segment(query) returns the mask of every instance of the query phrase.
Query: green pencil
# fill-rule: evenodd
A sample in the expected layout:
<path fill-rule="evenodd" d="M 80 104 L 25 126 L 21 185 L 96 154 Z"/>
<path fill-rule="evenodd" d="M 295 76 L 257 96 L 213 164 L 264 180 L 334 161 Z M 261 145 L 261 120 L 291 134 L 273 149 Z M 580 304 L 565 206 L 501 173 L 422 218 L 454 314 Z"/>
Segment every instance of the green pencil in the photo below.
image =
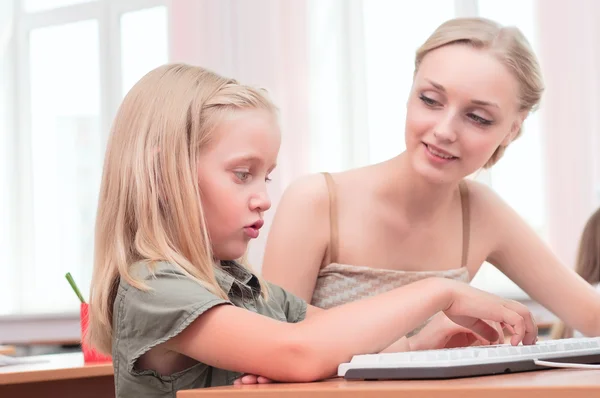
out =
<path fill-rule="evenodd" d="M 65 276 L 75 293 L 81 302 L 81 303 L 85 303 L 85 301 L 78 288 L 70 273 L 68 272 Z"/>

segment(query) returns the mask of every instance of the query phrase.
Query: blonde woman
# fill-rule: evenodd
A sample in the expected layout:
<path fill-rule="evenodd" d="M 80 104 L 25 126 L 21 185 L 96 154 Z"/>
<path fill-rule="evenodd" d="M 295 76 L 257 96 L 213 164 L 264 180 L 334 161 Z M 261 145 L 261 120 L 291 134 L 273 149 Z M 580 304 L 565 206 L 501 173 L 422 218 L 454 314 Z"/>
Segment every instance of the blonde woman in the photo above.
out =
<path fill-rule="evenodd" d="M 371 298 L 323 311 L 259 278 L 239 262 L 250 240 L 258 237 L 264 213 L 271 206 L 265 186 L 275 166 L 281 138 L 274 105 L 259 91 L 201 68 L 184 65 L 166 65 L 148 73 L 128 93 L 119 109 L 107 146 L 96 223 L 89 340 L 101 352 L 112 353 L 117 397 L 173 397 L 177 390 L 230 384 L 245 372 L 280 381 L 311 381 L 334 375 L 339 364 L 350 360 L 352 355 L 427 346 L 432 339 L 469 331 L 490 342 L 498 333 L 482 320 L 505 322 L 516 330 L 512 343 L 534 344 L 538 332 L 528 310 L 521 304 L 499 298 L 456 282 L 435 277 Z M 410 330 L 440 310 L 458 324 L 426 329 L 426 340 L 402 338 Z"/>
<path fill-rule="evenodd" d="M 538 106 L 544 87 L 538 61 L 520 30 L 480 18 L 458 18 L 443 23 L 417 51 L 412 89 L 408 95 L 405 131 L 406 151 L 388 161 L 331 175 L 316 174 L 301 178 L 286 190 L 278 207 L 267 243 L 263 266 L 263 276 L 320 308 L 330 308 L 431 277 L 441 277 L 468 283 L 486 260 L 494 265 L 535 299 L 556 314 L 568 324 L 588 335 L 600 335 L 600 295 L 571 270 L 564 266 L 517 214 L 486 186 L 464 178 L 480 169 L 492 167 L 520 135 L 524 119 Z"/>
<path fill-rule="evenodd" d="M 575 272 L 583 278 L 588 283 L 600 292 L 600 207 L 590 217 L 586 223 L 581 236 L 575 267 Z M 581 333 L 574 331 L 572 327 L 567 326 L 564 322 L 558 322 L 553 328 L 551 334 L 551 338 L 555 339 L 568 338 L 576 336 L 579 337 Z"/>

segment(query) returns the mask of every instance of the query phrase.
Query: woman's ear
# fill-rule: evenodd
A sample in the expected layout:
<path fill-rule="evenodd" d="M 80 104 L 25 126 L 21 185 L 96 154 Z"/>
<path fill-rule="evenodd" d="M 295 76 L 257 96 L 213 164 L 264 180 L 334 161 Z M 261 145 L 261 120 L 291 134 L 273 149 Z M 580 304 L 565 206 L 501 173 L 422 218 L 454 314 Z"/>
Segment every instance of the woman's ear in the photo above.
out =
<path fill-rule="evenodd" d="M 501 146 L 507 147 L 513 140 L 517 138 L 521 130 L 523 124 L 529 112 L 521 112 L 518 116 L 516 120 L 512 123 L 511 128 L 509 132 L 505 137 L 501 143 Z"/>

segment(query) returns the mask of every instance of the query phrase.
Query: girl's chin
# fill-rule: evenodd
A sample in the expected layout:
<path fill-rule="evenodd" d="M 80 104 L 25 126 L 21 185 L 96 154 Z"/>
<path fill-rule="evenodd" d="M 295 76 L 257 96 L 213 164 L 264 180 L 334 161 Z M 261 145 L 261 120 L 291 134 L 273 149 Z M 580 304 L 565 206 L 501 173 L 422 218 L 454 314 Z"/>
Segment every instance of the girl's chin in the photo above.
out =
<path fill-rule="evenodd" d="M 237 247 L 229 247 L 224 250 L 219 250 L 216 252 L 213 255 L 221 261 L 230 261 L 237 260 L 244 256 L 247 252 L 248 244 L 244 245 L 234 245 Z"/>

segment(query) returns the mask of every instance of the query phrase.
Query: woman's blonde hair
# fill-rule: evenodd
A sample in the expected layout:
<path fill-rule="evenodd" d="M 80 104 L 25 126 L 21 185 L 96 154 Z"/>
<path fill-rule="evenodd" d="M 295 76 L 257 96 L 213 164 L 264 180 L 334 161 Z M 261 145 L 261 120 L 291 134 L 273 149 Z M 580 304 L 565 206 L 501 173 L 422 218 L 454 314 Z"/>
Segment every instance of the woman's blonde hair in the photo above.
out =
<path fill-rule="evenodd" d="M 112 309 L 120 277 L 138 289 L 147 290 L 148 286 L 136 278 L 129 268 L 133 263 L 166 261 L 178 266 L 191 278 L 195 279 L 218 297 L 228 298 L 217 282 L 214 271 L 214 262 L 201 204 L 196 165 L 200 150 L 211 140 L 214 128 L 228 113 L 243 109 L 263 109 L 276 115 L 277 109 L 262 91 L 239 83 L 202 68 L 183 64 L 170 64 L 155 69 L 144 76 L 126 95 L 116 115 L 107 146 L 96 218 L 94 266 L 90 304 L 90 324 L 87 337 L 91 345 L 102 352 L 109 353 L 112 348 Z M 265 284 L 261 281 L 263 294 L 267 291 Z"/>
<path fill-rule="evenodd" d="M 424 57 L 430 52 L 438 48 L 452 44 L 466 44 L 478 49 L 487 50 L 493 53 L 509 70 L 517 80 L 520 86 L 519 103 L 519 111 L 533 111 L 537 109 L 544 89 L 544 85 L 540 67 L 537 59 L 529 43 L 520 30 L 515 27 L 504 27 L 493 21 L 482 18 L 457 18 L 448 21 L 439 26 L 436 30 L 416 52 L 415 65 L 415 76 Z M 499 146 L 483 168 L 490 168 L 501 158 L 506 146 Z M 518 138 L 521 134 L 521 128 L 513 139 Z"/>
<path fill-rule="evenodd" d="M 588 220 L 583 230 L 579 245 L 577 258 L 575 267 L 575 271 L 585 280 L 591 284 L 596 284 L 600 283 L 600 207 Z M 551 332 L 551 338 L 556 339 L 573 337 L 573 329 L 569 327 L 563 322 L 557 322 L 554 326 Z"/>

